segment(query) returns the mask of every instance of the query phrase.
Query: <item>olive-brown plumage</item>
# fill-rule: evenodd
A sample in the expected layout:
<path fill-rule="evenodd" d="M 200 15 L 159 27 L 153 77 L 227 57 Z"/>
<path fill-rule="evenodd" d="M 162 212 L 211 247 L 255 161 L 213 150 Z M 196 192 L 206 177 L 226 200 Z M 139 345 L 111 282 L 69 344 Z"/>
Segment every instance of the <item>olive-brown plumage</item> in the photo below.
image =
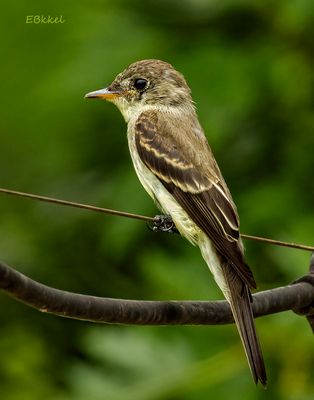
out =
<path fill-rule="evenodd" d="M 261 349 L 256 333 L 251 305 L 252 299 L 250 290 L 256 287 L 254 277 L 244 258 L 243 246 L 239 232 L 239 219 L 235 205 L 199 123 L 193 103 L 190 90 L 183 76 L 168 63 L 158 60 L 143 60 L 130 65 L 126 70 L 119 74 L 108 88 L 90 93 L 86 97 L 104 98 L 116 104 L 128 124 L 128 142 L 133 163 L 137 174 L 142 184 L 161 210 L 171 216 L 179 232 L 193 244 L 199 246 L 201 253 L 221 290 L 230 304 L 233 314 L 245 351 L 254 381 L 266 385 L 266 373 Z"/>

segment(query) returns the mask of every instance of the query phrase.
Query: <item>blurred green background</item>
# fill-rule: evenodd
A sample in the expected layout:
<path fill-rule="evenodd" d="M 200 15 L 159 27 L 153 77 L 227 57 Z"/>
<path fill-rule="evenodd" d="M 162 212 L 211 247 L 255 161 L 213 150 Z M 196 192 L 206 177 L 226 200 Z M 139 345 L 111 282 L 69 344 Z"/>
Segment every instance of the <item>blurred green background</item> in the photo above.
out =
<path fill-rule="evenodd" d="M 170 62 L 185 75 L 191 87 L 201 121 L 239 210 L 242 232 L 313 245 L 314 116 L 311 108 L 313 97 L 313 62 L 314 8 L 311 0 L 248 1 L 164 0 L 115 1 L 13 1 L 1 4 L 1 87 L 0 186 L 154 216 L 157 210 L 138 182 L 130 161 L 125 134 L 126 126 L 118 110 L 106 102 L 84 100 L 84 93 L 104 87 L 131 62 L 146 58 L 158 58 Z M 254 387 L 236 329 L 232 326 L 208 327 L 116 327 L 73 321 L 39 313 L 0 294 L 0 397 L 7 400 L 99 400 L 142 400 L 265 399 L 306 400 L 314 397 L 313 337 L 305 320 L 290 312 L 259 318 L 257 323 L 270 379 L 267 391 Z M 154 234 L 142 222 L 102 215 L 0 195 L 0 259 L 35 279 L 54 287 L 86 294 L 139 299 L 215 299 L 221 297 L 198 251 L 178 236 Z M 307 273 L 309 253 L 246 241 L 247 257 L 261 290 L 284 285 Z M 63 16 L 64 24 L 25 24 L 28 15 Z"/>

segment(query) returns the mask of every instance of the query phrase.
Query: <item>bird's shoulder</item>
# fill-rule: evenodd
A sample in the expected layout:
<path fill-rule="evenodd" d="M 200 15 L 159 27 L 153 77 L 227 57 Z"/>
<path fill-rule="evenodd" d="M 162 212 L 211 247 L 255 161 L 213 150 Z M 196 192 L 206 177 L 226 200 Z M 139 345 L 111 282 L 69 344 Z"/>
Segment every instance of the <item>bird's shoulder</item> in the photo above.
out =
<path fill-rule="evenodd" d="M 150 166 L 157 174 L 164 171 L 163 178 L 168 180 L 175 175 L 179 175 L 183 174 L 187 180 L 191 180 L 191 186 L 182 188 L 193 192 L 202 191 L 210 188 L 212 184 L 220 182 L 222 178 L 221 174 L 196 115 L 191 115 L 169 110 L 165 111 L 152 109 L 142 112 L 138 117 L 135 123 L 135 141 L 140 155 Z"/>

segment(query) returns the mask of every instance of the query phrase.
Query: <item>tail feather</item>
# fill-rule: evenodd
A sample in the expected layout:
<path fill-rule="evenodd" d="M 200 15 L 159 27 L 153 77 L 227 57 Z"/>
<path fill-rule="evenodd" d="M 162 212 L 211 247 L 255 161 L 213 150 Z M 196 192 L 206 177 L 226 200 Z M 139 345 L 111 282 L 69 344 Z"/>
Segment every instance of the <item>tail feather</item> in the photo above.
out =
<path fill-rule="evenodd" d="M 241 338 L 253 378 L 256 384 L 259 382 L 264 386 L 266 386 L 267 382 L 266 372 L 261 347 L 257 336 L 252 309 L 252 297 L 249 288 L 241 279 L 230 265 L 224 264 L 222 267 L 225 279 L 229 292 L 227 297 L 231 307 L 235 322 Z"/>

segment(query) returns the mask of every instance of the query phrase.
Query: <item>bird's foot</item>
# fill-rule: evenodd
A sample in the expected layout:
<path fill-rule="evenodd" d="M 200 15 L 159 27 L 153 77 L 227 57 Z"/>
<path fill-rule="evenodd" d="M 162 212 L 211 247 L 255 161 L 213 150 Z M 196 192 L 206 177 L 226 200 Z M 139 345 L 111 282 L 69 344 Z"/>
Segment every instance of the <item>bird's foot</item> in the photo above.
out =
<path fill-rule="evenodd" d="M 155 232 L 156 232 L 179 233 L 170 215 L 156 215 L 152 224 L 148 225 L 151 230 Z"/>

